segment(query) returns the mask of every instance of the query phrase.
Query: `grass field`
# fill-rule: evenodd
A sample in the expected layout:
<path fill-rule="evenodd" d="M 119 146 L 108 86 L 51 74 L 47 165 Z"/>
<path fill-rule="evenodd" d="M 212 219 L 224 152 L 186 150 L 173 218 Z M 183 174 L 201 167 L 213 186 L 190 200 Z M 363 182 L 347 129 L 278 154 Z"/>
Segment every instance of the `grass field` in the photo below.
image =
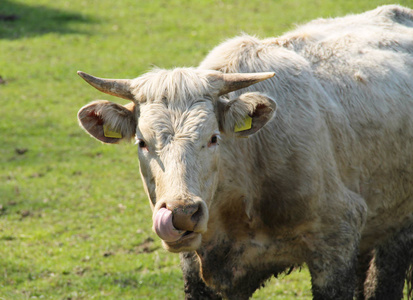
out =
<path fill-rule="evenodd" d="M 91 139 L 77 126 L 76 113 L 80 107 L 92 100 L 101 98 L 123 103 L 127 101 L 101 94 L 86 84 L 75 74 L 78 69 L 101 77 L 133 78 L 154 67 L 196 66 L 212 47 L 227 38 L 244 32 L 263 37 L 278 35 L 300 23 L 319 17 L 331 17 L 368 10 L 392 1 L 358 0 L 301 1 L 295 0 L 228 1 L 198 0 L 145 1 L 137 0 L 0 0 L 0 290 L 0 299 L 182 299 L 184 295 L 178 256 L 165 251 L 151 229 L 151 212 L 139 178 L 136 147 L 132 145 L 106 146 Z M 274 280 L 253 296 L 257 299 L 310 299 L 311 295 L 308 271 L 304 269 L 279 280 Z M 412 7 L 413 1 L 399 1 L 400 4 Z"/>

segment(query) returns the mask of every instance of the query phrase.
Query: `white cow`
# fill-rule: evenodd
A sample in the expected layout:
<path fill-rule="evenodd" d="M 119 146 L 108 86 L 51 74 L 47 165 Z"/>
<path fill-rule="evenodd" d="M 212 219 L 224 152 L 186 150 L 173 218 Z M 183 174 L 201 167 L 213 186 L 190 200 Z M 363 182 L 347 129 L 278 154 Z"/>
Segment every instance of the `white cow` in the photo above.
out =
<path fill-rule="evenodd" d="M 182 259 L 187 299 L 217 298 L 246 299 L 270 277 L 306 262 L 310 271 L 314 299 L 352 299 L 355 294 L 360 299 L 400 299 L 413 257 L 413 12 L 400 6 L 384 6 L 362 14 L 341 18 L 316 20 L 280 37 L 261 40 L 245 35 L 227 41 L 215 48 L 197 68 L 181 68 L 170 70 L 155 70 L 132 80 L 102 79 L 78 72 L 86 81 L 103 92 L 131 100 L 129 105 L 124 106 L 106 101 L 95 101 L 82 108 L 78 115 L 81 126 L 94 137 L 106 143 L 114 143 L 136 137 L 139 150 L 140 171 L 153 211 L 153 228 L 162 240 L 165 248 L 172 252 L 183 252 Z"/>

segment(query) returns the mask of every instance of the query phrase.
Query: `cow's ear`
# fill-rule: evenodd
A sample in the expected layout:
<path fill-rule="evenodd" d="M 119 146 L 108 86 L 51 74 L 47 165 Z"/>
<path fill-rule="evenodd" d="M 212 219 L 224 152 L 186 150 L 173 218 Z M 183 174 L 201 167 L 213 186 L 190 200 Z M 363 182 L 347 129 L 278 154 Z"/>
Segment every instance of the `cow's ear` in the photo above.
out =
<path fill-rule="evenodd" d="M 134 103 L 130 103 L 124 106 L 107 101 L 99 100 L 90 103 L 79 110 L 78 115 L 79 125 L 93 137 L 105 143 L 117 143 L 123 140 L 129 140 L 134 137 L 136 130 L 136 115 L 135 110 L 136 108 Z"/>
<path fill-rule="evenodd" d="M 226 133 L 232 133 L 237 136 L 244 137 L 255 133 L 261 129 L 268 121 L 272 119 L 275 114 L 276 108 L 276 102 L 271 98 L 263 94 L 254 92 L 242 94 L 239 98 L 232 100 L 227 100 L 220 98 L 218 106 L 218 116 L 220 125 L 220 129 Z"/>

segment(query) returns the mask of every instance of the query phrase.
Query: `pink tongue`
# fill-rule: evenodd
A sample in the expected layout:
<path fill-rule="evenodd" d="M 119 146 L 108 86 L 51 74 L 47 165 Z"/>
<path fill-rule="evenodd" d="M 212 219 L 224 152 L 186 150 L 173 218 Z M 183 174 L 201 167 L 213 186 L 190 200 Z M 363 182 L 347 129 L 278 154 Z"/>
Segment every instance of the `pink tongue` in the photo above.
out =
<path fill-rule="evenodd" d="M 156 233 L 161 239 L 167 242 L 172 242 L 176 241 L 181 238 L 181 237 L 184 233 L 184 231 L 179 230 L 174 227 L 172 221 L 172 211 L 169 210 L 165 208 L 161 208 L 157 213 L 155 216 L 153 225 Z"/>

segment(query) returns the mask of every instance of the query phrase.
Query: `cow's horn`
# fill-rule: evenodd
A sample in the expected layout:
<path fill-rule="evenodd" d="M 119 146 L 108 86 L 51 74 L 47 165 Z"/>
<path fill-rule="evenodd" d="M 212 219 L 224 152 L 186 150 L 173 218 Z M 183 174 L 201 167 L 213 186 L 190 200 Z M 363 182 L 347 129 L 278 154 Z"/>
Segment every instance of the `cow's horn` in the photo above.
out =
<path fill-rule="evenodd" d="M 222 74 L 222 78 L 224 82 L 223 87 L 219 90 L 219 95 L 223 95 L 249 86 L 251 85 L 273 77 L 276 74 L 273 72 L 263 72 L 259 73 L 230 73 Z"/>
<path fill-rule="evenodd" d="M 111 95 L 123 98 L 129 100 L 134 100 L 133 94 L 131 92 L 130 86 L 132 81 L 128 79 L 107 79 L 95 77 L 84 72 L 78 71 L 78 75 L 84 79 L 88 83 L 100 91 Z"/>

